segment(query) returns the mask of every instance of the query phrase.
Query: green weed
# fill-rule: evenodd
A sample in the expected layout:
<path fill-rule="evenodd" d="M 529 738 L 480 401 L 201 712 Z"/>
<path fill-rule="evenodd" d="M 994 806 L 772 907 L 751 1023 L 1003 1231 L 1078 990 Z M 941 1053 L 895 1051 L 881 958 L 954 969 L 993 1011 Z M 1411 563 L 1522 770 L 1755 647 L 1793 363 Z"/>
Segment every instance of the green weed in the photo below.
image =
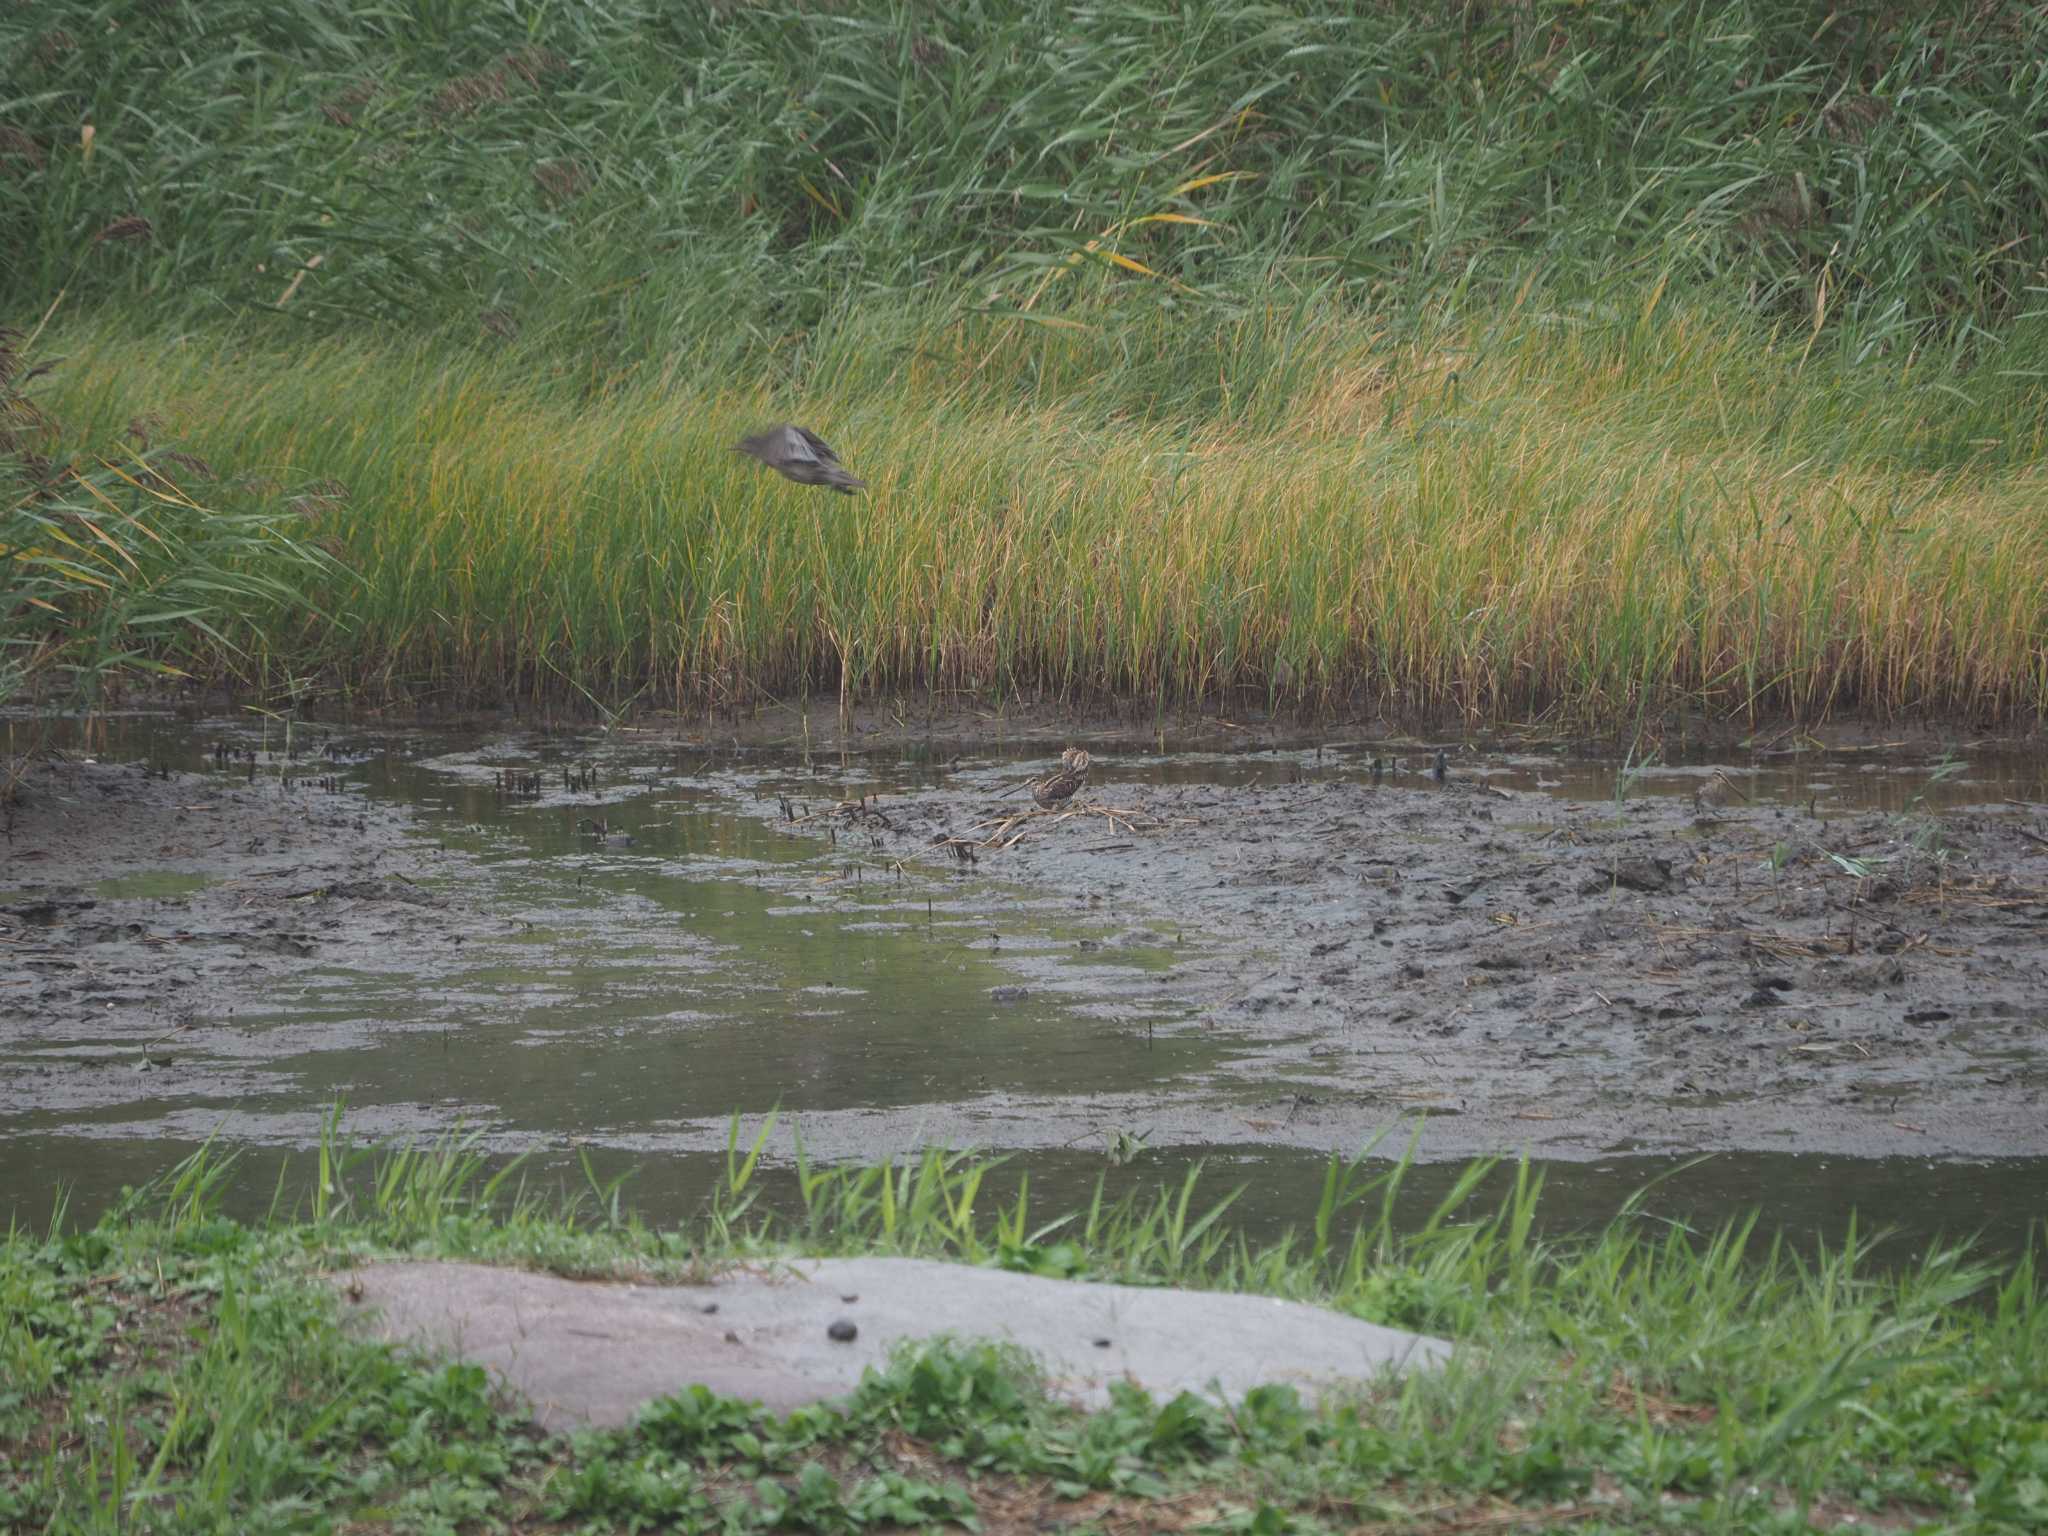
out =
<path fill-rule="evenodd" d="M 1629 720 L 1679 702 L 1720 714 L 1945 708 L 1981 718 L 2025 717 L 2048 700 L 2037 599 L 2048 578 L 2040 415 L 2022 424 L 2018 381 L 1959 403 L 1948 380 L 1878 365 L 1820 376 L 1733 322 L 1671 310 L 1651 322 L 1660 343 L 1637 357 L 1613 330 L 1536 312 L 1497 328 L 1460 387 L 1470 421 L 1456 435 L 1415 434 L 1447 355 L 1482 338 L 1455 323 L 1426 344 L 1331 320 L 1319 328 L 1285 427 L 1257 433 L 1220 421 L 1188 432 L 1104 414 L 1085 386 L 1022 411 L 1001 404 L 967 334 L 933 331 L 917 344 L 928 365 L 842 393 L 822 384 L 790 412 L 827 426 L 874 491 L 830 504 L 755 469 L 730 444 L 763 397 L 713 381 L 649 376 L 578 402 L 516 364 L 432 346 L 148 344 L 85 328 L 51 406 L 83 440 L 116 431 L 141 401 L 179 401 L 179 439 L 222 469 L 221 506 L 253 518 L 296 487 L 301 530 L 337 556 L 309 594 L 347 628 L 310 621 L 299 605 L 242 601 L 226 647 L 189 647 L 185 666 L 219 668 L 268 693 L 316 672 L 347 696 L 526 701 L 591 699 L 736 709 L 808 691 L 1201 701 L 1243 692 L 1310 712 L 1364 706 L 1487 722 L 1560 706 L 1586 719 Z M 1955 418 L 1988 407 L 2013 419 L 1980 429 L 2014 460 L 1915 467 Z M 1071 345 L 1055 331 L 1033 344 L 1042 360 Z"/>
<path fill-rule="evenodd" d="M 1396 1231 L 1385 1216 L 1405 1162 L 1333 1161 L 1312 1229 L 1253 1250 L 1185 1185 L 1039 1220 L 1023 1190 L 1001 1209 L 975 1213 L 986 1165 L 934 1150 L 905 1167 L 805 1168 L 803 1208 L 780 1217 L 758 1207 L 742 1156 L 700 1221 L 658 1232 L 606 1200 L 566 1213 L 477 1178 L 465 1137 L 421 1147 L 355 1148 L 336 1121 L 327 1166 L 348 1165 L 363 1196 L 349 1218 L 243 1227 L 216 1214 L 221 1159 L 209 1148 L 90 1230 L 11 1235 L 0 1249 L 0 1513 L 29 1529 L 295 1529 L 360 1520 L 415 1531 L 556 1520 L 581 1529 L 806 1530 L 844 1535 L 890 1524 L 972 1523 L 1026 1508 L 1037 1519 L 1151 1518 L 1198 1505 L 1219 1529 L 1277 1531 L 1372 1520 L 1419 1531 L 1456 1518 L 1756 1532 L 1826 1528 L 1847 1511 L 1922 1530 L 2022 1531 L 2045 1514 L 2048 1326 L 2035 1249 L 1998 1269 L 1946 1248 L 1887 1274 L 1871 1269 L 1866 1235 L 1801 1259 L 1745 1221 L 1706 1235 L 1639 1224 L 1632 1205 L 1608 1230 L 1562 1241 L 1533 1236 L 1541 1182 L 1524 1170 L 1492 1211 L 1468 1208 L 1486 1169 L 1475 1167 L 1420 1229 Z M 649 1277 L 796 1252 L 922 1253 L 987 1264 L 1044 1254 L 1057 1231 L 1069 1274 L 1262 1290 L 1450 1332 L 1463 1346 L 1448 1367 L 1311 1409 L 1290 1387 L 1265 1387 L 1232 1404 L 1116 1388 L 1106 1409 L 1082 1415 L 1049 1397 L 1028 1360 L 985 1342 L 939 1339 L 903 1349 L 845 1400 L 779 1417 L 694 1387 L 653 1402 L 629 1428 L 551 1440 L 532 1432 L 476 1366 L 419 1361 L 344 1336 L 316 1271 L 395 1251 Z"/>
<path fill-rule="evenodd" d="M 172 317 L 261 311 L 294 330 L 428 322 L 495 342 L 532 339 L 603 380 L 618 359 L 679 352 L 693 374 L 750 358 L 829 376 L 856 356 L 816 334 L 876 298 L 936 287 L 999 336 L 1078 324 L 1105 290 L 1135 294 L 1163 329 L 1201 333 L 1249 302 L 1279 310 L 1239 368 L 1218 373 L 1096 344 L 1131 397 L 1266 414 L 1253 378 L 1284 378 L 1314 352 L 1297 320 L 1330 298 L 1378 315 L 1453 296 L 1461 307 L 1513 291 L 1534 274 L 1585 293 L 1626 272 L 1656 293 L 1706 286 L 1858 357 L 1928 344 L 1972 350 L 2029 306 L 2047 175 L 2032 134 L 2048 101 L 2048 22 L 2030 5 L 1940 6 L 1829 14 L 1731 1 L 1322 9 L 1199 1 L 1166 12 L 1122 0 L 1084 10 L 1013 0 L 937 15 L 910 6 L 469 4 L 334 5 L 313 21 L 256 0 L 168 0 L 139 12 L 117 0 L 49 0 L 0 15 L 0 243 L 14 255 L 4 292 L 41 306 L 60 290 Z"/>
<path fill-rule="evenodd" d="M 167 452 L 210 467 L 190 567 L 234 578 L 185 623 L 189 591 L 126 609 L 121 655 L 238 680 L 263 699 L 577 700 L 611 723 L 633 703 L 737 709 L 797 693 L 1145 698 L 1157 707 L 1244 696 L 1311 713 L 1358 707 L 1488 722 L 1554 709 L 1613 723 L 1676 704 L 1724 713 L 1933 710 L 2022 719 L 2048 702 L 2040 626 L 2044 328 L 2038 274 L 2048 21 L 2019 4 L 1813 15 L 1735 1 L 1437 7 L 1051 6 L 1008 0 L 941 17 L 911 7 L 430 5 L 329 7 L 315 23 L 251 0 L 54 0 L 0 14 L 0 303 L 78 355 L 49 385 L 45 454 L 101 452 L 132 422 L 162 411 Z M 874 494 L 829 508 L 735 459 L 737 432 L 774 414 L 826 428 Z M 249 544 L 289 533 L 336 563 L 265 586 Z M 43 621 L 9 572 L 0 592 L 20 636 Z M 66 528 L 47 519 L 0 542 L 37 551 Z"/>

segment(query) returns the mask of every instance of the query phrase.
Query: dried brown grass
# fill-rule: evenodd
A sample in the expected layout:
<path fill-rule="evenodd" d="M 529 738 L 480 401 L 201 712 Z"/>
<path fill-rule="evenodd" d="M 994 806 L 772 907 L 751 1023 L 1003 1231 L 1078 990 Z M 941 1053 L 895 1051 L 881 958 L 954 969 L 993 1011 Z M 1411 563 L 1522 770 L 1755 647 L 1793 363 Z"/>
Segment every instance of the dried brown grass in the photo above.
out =
<path fill-rule="evenodd" d="M 516 89 L 540 90 L 548 79 L 566 70 L 568 61 L 550 50 L 531 45 L 506 53 L 491 67 L 451 79 L 428 101 L 428 115 L 442 122 L 469 115 L 487 104 L 509 99 Z"/>
<path fill-rule="evenodd" d="M 590 177 L 579 163 L 570 159 L 555 159 L 538 162 L 532 170 L 532 178 L 544 201 L 555 207 L 563 206 L 581 196 L 590 186 Z"/>
<path fill-rule="evenodd" d="M 145 241 L 153 237 L 154 225 L 148 217 L 140 214 L 129 214 L 114 220 L 100 229 L 93 237 L 94 244 L 114 242 L 134 242 Z"/>
<path fill-rule="evenodd" d="M 12 176 L 23 178 L 32 173 L 43 169 L 46 164 L 46 155 L 40 143 L 26 131 L 7 125 L 0 125 L 0 168 Z"/>

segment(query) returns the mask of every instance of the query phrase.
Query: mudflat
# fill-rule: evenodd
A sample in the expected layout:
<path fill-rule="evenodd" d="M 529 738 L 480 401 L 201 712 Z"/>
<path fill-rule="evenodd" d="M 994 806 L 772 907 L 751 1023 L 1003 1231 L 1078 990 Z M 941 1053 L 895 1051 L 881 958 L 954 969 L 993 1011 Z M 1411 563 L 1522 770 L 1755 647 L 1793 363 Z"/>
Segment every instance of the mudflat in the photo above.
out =
<path fill-rule="evenodd" d="M 1736 782 L 1702 772 L 1699 797 L 1642 796 L 1587 803 L 1491 786 L 1462 763 L 1438 783 L 1425 757 L 1371 780 L 1168 786 L 1116 782 L 1114 759 L 1099 758 L 1092 783 L 1067 806 L 1043 811 L 1022 794 L 940 790 L 842 803 L 795 825 L 859 833 L 893 853 L 950 859 L 964 872 L 1058 889 L 1079 905 L 1112 907 L 1199 954 L 1185 974 L 1214 1028 L 1261 1039 L 1264 1051 L 1234 1068 L 1249 1090 L 1233 1112 L 1239 1135 L 1303 1146 L 1344 1146 L 1403 1115 L 1426 1116 L 1422 1152 L 1443 1157 L 1522 1147 L 1553 1157 L 1699 1149 L 1832 1151 L 1857 1154 L 2040 1155 L 2048 1137 L 2048 806 L 1848 816 L 1747 800 Z M 1180 1108 L 1159 1105 L 1159 1140 L 1201 1134 Z"/>
<path fill-rule="evenodd" d="M 408 808 L 345 791 L 341 765 L 308 764 L 283 781 L 276 770 L 199 774 L 51 756 L 28 764 L 0 840 L 0 1044 L 18 1058 L 0 1078 L 0 1113 L 80 1116 L 144 1100 L 220 1103 L 276 1087 L 261 1067 L 297 1042 L 240 1040 L 236 1019 L 309 963 L 432 977 L 455 961 L 465 940 L 498 926 L 447 893 L 447 856 L 409 834 L 415 820 Z"/>
<path fill-rule="evenodd" d="M 646 833 L 706 815 L 765 822 L 814 852 L 811 866 L 723 860 L 709 877 L 804 891 L 762 920 L 799 929 L 837 900 L 855 925 L 921 930 L 931 889 L 951 918 L 929 949 L 949 965 L 968 931 L 1018 982 L 986 994 L 990 1016 L 1008 1016 L 1058 957 L 990 941 L 1070 909 L 1079 921 L 1066 949 L 1149 955 L 1146 967 L 1104 964 L 1057 989 L 1085 1007 L 1087 986 L 1108 986 L 1102 1029 L 1198 1041 L 1144 1091 L 1104 1078 L 1039 1094 L 956 1087 L 892 1104 L 802 1109 L 807 1140 L 822 1157 L 895 1156 L 916 1139 L 1003 1148 L 1066 1147 L 1112 1123 L 1149 1133 L 1151 1144 L 1353 1150 L 1387 1128 L 1418 1124 L 1425 1158 L 1526 1150 L 1559 1159 L 1712 1149 L 1974 1157 L 2048 1155 L 2048 806 L 2000 803 L 1840 815 L 1818 804 L 1770 804 L 1700 772 L 1700 801 L 1662 793 L 1584 800 L 1490 783 L 1485 754 L 1459 754 L 1440 783 L 1418 756 L 1374 782 L 1355 767 L 1323 777 L 1276 757 L 1250 783 L 1164 782 L 1102 750 L 1081 793 L 1045 811 L 1020 786 L 1041 765 L 948 751 L 905 775 L 855 755 L 805 771 L 743 751 L 710 762 L 664 736 L 583 745 L 615 755 L 606 804 L 642 817 L 635 847 L 584 839 L 572 868 L 529 857 L 516 887 L 488 862 L 438 843 L 414 806 L 353 792 L 344 764 L 191 773 L 61 759 L 34 764 L 8 817 L 0 902 L 0 1109 L 24 1132 L 202 1135 L 222 1112 L 298 1097 L 291 1065 L 311 1051 L 354 1064 L 390 1030 L 455 1030 L 508 1017 L 506 944 L 527 976 L 565 963 L 535 894 L 549 880 L 618 927 L 622 984 L 677 993 L 753 984 L 740 951 L 682 951 L 690 925 L 643 893 L 707 877 L 704 857 Z M 324 1020 L 248 1034 L 237 1015 L 270 1008 L 312 967 L 441 996 L 432 1017 Z M 774 1038 L 747 1036 L 762 1076 L 753 1100 L 675 1105 L 664 1118 L 573 1127 L 634 1150 L 717 1150 L 729 1111 L 776 1101 L 786 1077 Z M 453 1110 L 353 1095 L 359 1125 L 402 1132 L 482 1116 L 499 1151 L 534 1145 L 533 1131 L 492 1108 L 494 1062 L 542 1060 L 483 1053 Z M 544 744 L 498 740 L 435 766 L 485 788 Z M 499 807 L 504 829 L 594 809 L 549 773 L 542 797 Z M 681 1087 L 702 1073 L 705 1027 L 677 1013 L 669 1061 Z M 633 1047 L 593 995 L 592 1070 L 615 1070 Z M 862 1048 L 851 1017 L 779 1049 Z M 607 860 L 641 871 L 633 901 L 606 896 Z M 924 1047 L 936 1063 L 955 1039 L 936 1025 Z M 892 868 L 912 872 L 912 894 L 896 896 Z M 165 1113 L 119 1130 L 145 1104 Z M 865 894 L 840 866 L 866 866 Z"/>

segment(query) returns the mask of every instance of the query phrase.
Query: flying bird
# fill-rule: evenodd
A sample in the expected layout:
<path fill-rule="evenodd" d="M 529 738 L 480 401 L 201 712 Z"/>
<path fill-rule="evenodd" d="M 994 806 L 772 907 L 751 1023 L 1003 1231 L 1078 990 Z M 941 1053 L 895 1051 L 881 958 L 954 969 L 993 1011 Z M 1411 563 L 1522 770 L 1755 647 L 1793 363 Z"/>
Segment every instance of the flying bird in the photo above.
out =
<path fill-rule="evenodd" d="M 847 495 L 865 488 L 865 483 L 844 470 L 834 449 L 812 431 L 793 424 L 778 424 L 759 434 L 745 437 L 736 446 L 736 451 L 748 455 L 799 484 L 828 486 Z"/>

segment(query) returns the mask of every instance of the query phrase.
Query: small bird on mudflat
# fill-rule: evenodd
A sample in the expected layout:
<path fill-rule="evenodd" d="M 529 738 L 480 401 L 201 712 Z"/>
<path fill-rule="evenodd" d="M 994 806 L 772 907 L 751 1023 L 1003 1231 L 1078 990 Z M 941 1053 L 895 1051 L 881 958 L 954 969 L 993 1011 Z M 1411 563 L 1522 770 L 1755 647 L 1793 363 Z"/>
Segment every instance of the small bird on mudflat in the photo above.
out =
<path fill-rule="evenodd" d="M 1060 770 L 1046 778 L 1030 784 L 1031 794 L 1036 804 L 1042 808 L 1050 809 L 1072 798 L 1085 782 L 1090 764 L 1090 756 L 1085 750 L 1071 747 L 1063 750 Z"/>
<path fill-rule="evenodd" d="M 834 449 L 812 431 L 793 424 L 778 424 L 763 432 L 743 438 L 734 450 L 750 456 L 796 483 L 828 486 L 847 495 L 865 488 L 865 484 L 843 468 Z"/>
<path fill-rule="evenodd" d="M 1735 799 L 1745 800 L 1749 798 L 1723 770 L 1715 769 L 1706 783 L 1695 789 L 1693 796 L 1695 814 L 1700 815 L 1708 811 L 1721 809 Z"/>

